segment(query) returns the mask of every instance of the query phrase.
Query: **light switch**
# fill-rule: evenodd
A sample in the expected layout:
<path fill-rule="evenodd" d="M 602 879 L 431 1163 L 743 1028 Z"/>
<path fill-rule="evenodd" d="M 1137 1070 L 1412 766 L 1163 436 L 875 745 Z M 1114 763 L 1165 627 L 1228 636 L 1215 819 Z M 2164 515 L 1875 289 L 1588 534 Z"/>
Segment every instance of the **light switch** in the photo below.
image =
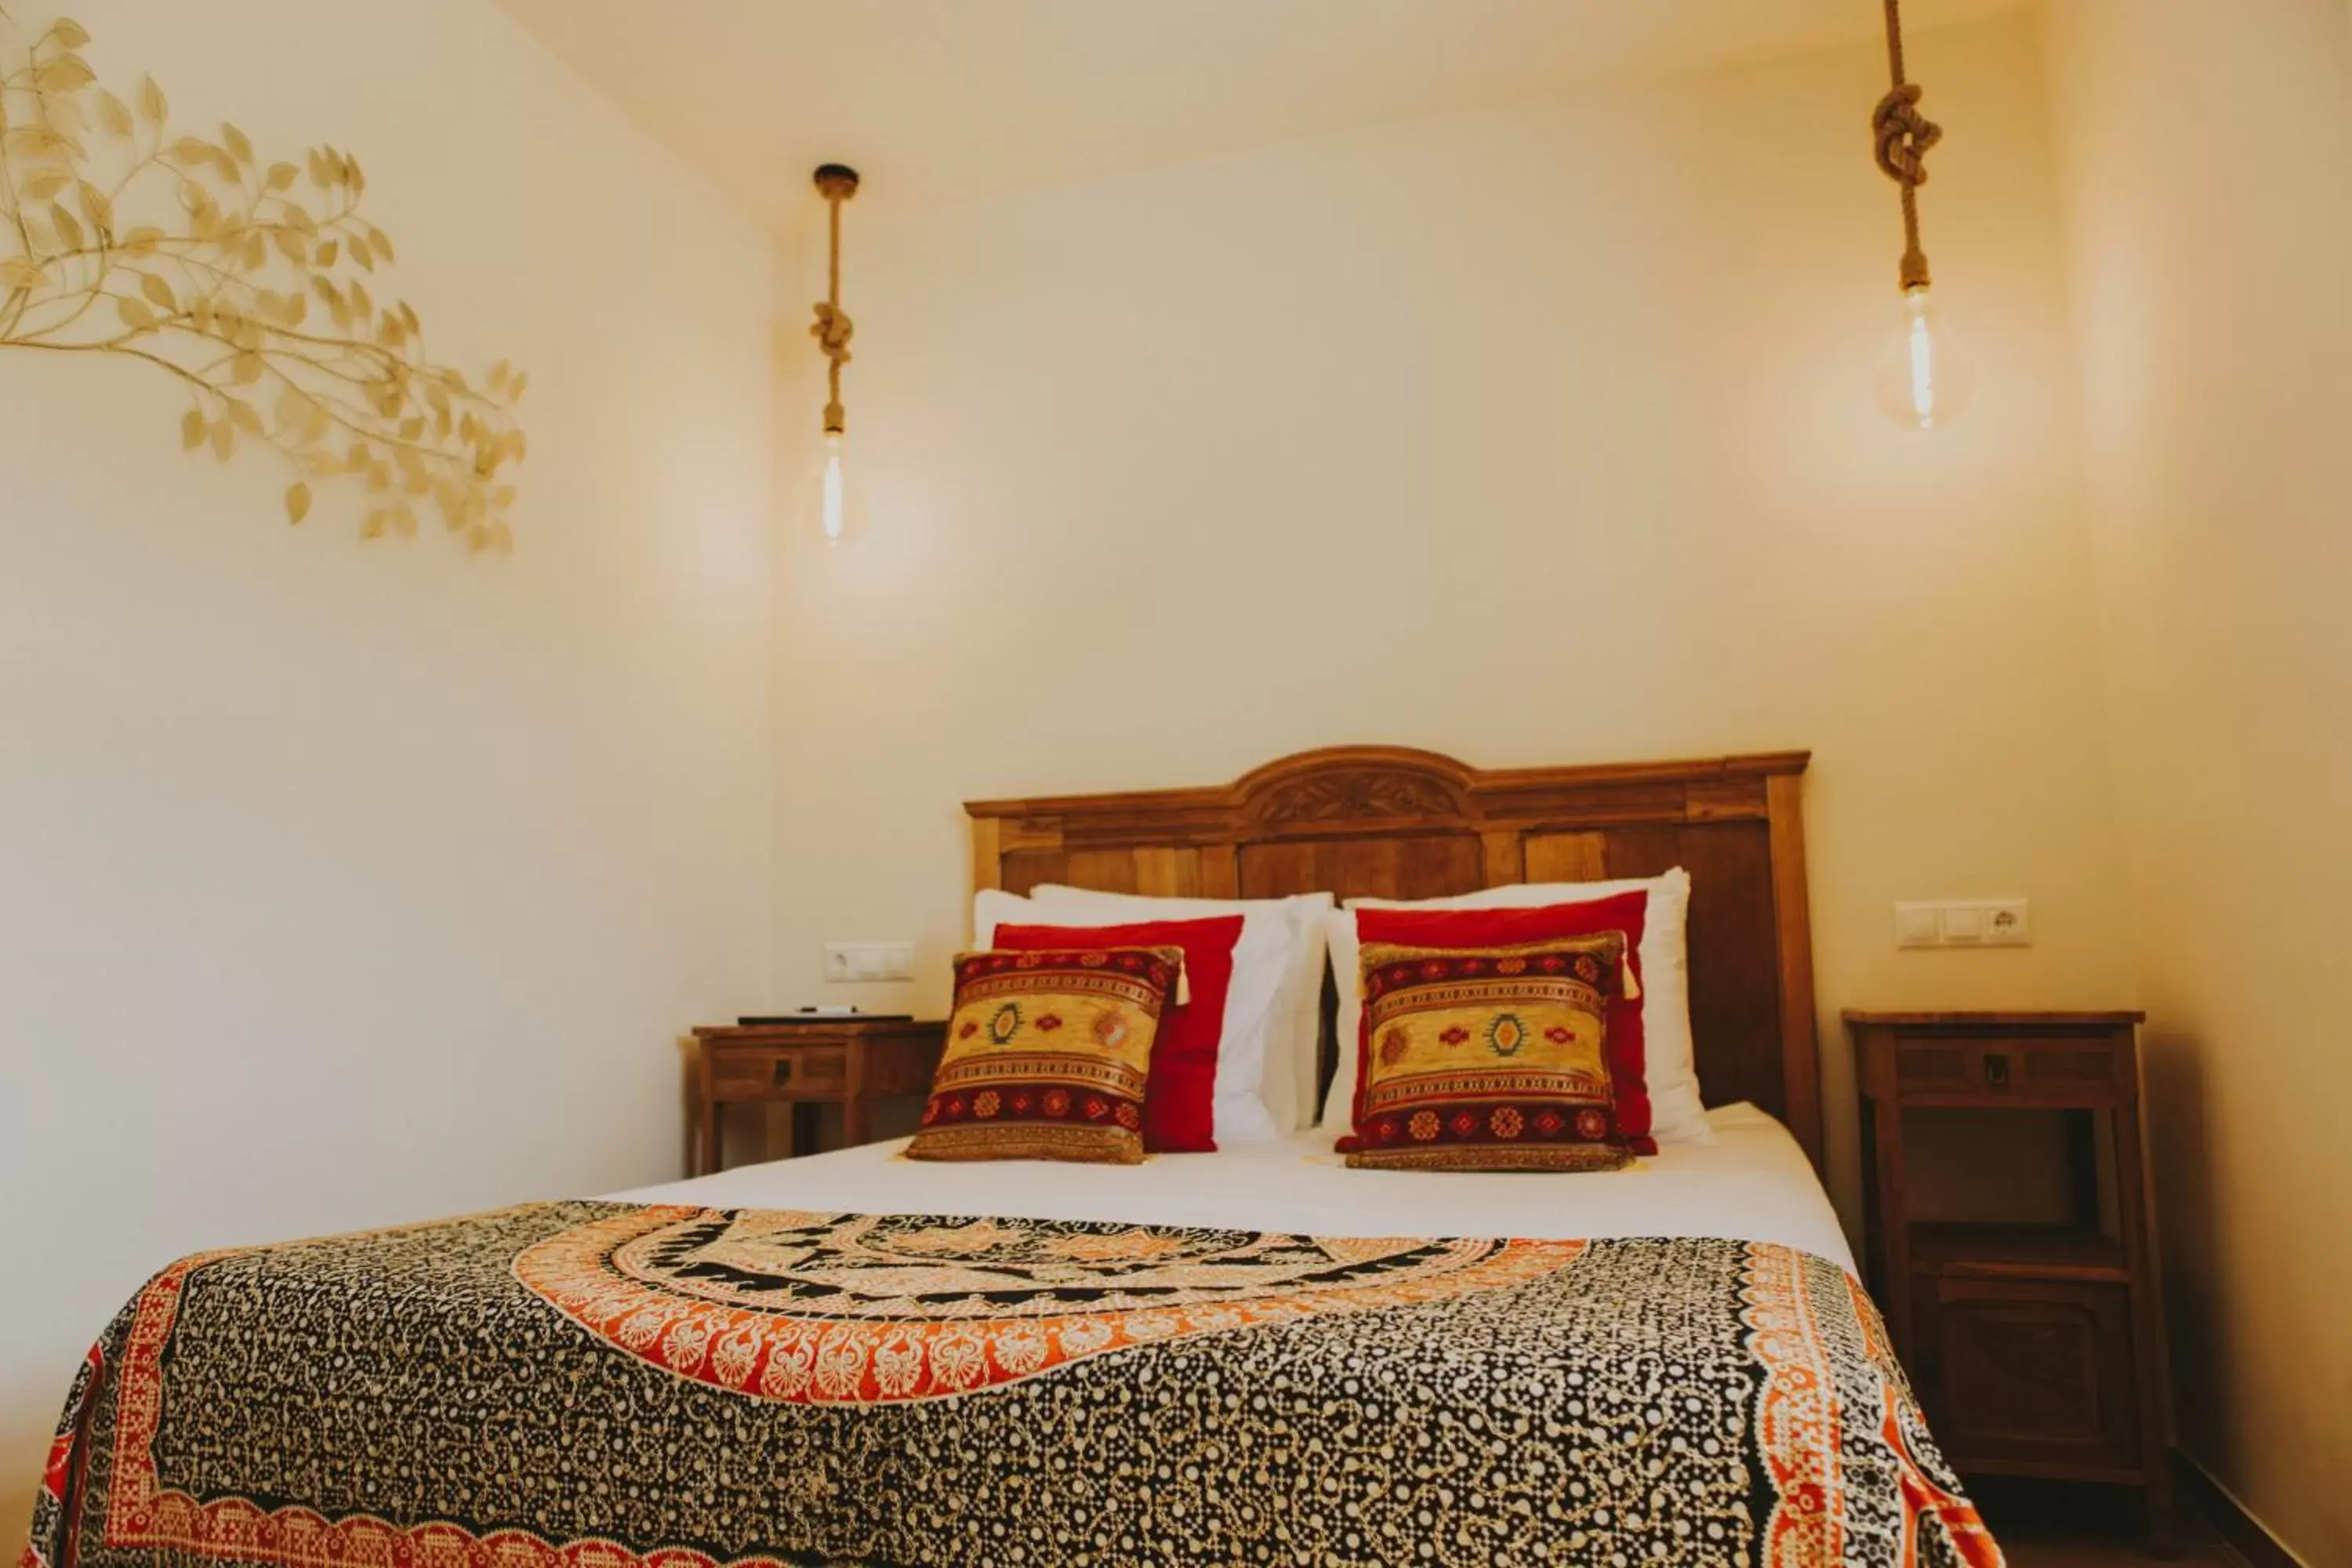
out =
<path fill-rule="evenodd" d="M 1897 946 L 1907 948 L 1933 947 L 1940 944 L 1942 939 L 1940 906 L 1928 903 L 1897 903 L 1895 907 Z"/>
<path fill-rule="evenodd" d="M 1985 913 L 1979 906 L 1956 904 L 1946 906 L 1941 914 L 1941 935 L 1946 945 L 1976 945 L 1983 943 L 1985 932 Z"/>
<path fill-rule="evenodd" d="M 855 984 L 912 979 L 912 944 L 906 942 L 882 943 L 827 943 L 824 950 L 824 973 L 827 984 Z"/>

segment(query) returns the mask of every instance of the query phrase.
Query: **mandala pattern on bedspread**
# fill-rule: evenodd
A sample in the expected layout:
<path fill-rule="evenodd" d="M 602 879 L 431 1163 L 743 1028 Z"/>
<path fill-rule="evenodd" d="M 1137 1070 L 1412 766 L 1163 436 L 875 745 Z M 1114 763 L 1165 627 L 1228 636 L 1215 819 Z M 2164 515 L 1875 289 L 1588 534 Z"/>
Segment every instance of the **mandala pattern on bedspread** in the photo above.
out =
<path fill-rule="evenodd" d="M 1564 1241 L 1358 1239 L 949 1216 L 870 1216 L 576 1203 L 183 1261 L 128 1304 L 82 1369 L 41 1483 L 26 1568 L 183 1568 L 204 1561 L 281 1568 L 707 1568 L 864 1563 L 877 1568 L 1308 1563 L 1478 1564 L 1599 1561 L 1989 1568 L 2000 1559 L 1924 1430 L 1867 1299 L 1836 1265 L 1787 1248 L 1725 1240 Z"/>
<path fill-rule="evenodd" d="M 983 1218 L 963 1221 L 788 1212 L 649 1209 L 587 1223 L 525 1250 L 515 1266 L 522 1283 L 600 1339 L 677 1374 L 729 1391 L 788 1401 L 863 1404 L 955 1394 L 1036 1375 L 1077 1359 L 1190 1335 L 1435 1300 L 1523 1282 L 1567 1266 L 1583 1242 L 1315 1238 L 1258 1233 Z"/>

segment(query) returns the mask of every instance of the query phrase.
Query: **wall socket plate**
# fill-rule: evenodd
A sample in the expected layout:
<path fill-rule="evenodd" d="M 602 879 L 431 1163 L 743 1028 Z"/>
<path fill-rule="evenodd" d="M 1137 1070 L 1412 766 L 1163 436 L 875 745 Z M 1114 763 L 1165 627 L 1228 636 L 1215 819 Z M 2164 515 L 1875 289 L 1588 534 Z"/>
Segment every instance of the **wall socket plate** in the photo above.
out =
<path fill-rule="evenodd" d="M 2032 940 L 2029 900 L 2023 898 L 1985 900 L 1899 902 L 1895 905 L 1896 945 L 1903 948 L 2010 947 L 2030 945 Z"/>
<path fill-rule="evenodd" d="M 825 943 L 824 950 L 824 976 L 826 984 L 852 984 L 910 980 L 914 975 L 911 942 L 851 943 Z"/>

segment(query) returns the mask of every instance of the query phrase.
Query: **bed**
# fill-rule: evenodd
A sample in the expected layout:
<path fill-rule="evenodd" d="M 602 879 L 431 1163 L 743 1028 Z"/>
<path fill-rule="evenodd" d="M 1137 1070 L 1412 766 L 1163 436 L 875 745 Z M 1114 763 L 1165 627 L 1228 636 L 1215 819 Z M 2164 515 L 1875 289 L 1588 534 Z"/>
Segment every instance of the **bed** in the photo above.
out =
<path fill-rule="evenodd" d="M 77 1379 L 44 1479 L 26 1568 L 150 1568 L 204 1561 L 301 1568 L 692 1568 L 726 1563 L 992 1568 L 997 1564 L 1697 1563 L 1997 1564 L 2000 1557 L 1926 1432 L 1818 1181 L 1820 1123 L 1796 753 L 1655 764 L 1483 772 L 1424 752 L 1350 747 L 1283 760 L 1229 786 L 971 805 L 974 887 L 1021 890 L 1042 882 L 1169 895 L 1429 897 L 1496 885 L 1690 870 L 1690 1011 L 1711 1136 L 1609 1173 L 1540 1175 L 1349 1169 L 1319 1132 L 1121 1167 L 912 1162 L 889 1142 L 630 1192 L 367 1234 L 181 1259 L 125 1304 Z"/>

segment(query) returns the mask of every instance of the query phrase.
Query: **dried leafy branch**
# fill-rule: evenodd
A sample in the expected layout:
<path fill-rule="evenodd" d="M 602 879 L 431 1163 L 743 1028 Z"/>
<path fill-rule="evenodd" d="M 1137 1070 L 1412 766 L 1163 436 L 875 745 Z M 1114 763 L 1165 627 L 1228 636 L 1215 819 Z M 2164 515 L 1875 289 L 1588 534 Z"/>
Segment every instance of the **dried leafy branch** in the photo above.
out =
<path fill-rule="evenodd" d="M 526 441 L 511 415 L 529 381 L 501 361 L 480 385 L 424 355 L 418 315 L 404 300 L 378 301 L 366 280 L 395 258 L 391 239 L 359 214 L 366 179 L 356 160 L 329 146 L 310 149 L 302 163 L 263 163 L 242 131 L 224 124 L 217 140 L 170 132 L 165 93 L 148 77 L 128 101 L 100 85 L 80 52 L 89 36 L 77 22 L 60 18 L 30 44 L 0 56 L 16 68 L 0 76 L 0 350 L 100 354 L 145 363 L 182 382 L 191 400 L 180 427 L 184 447 L 229 460 L 242 443 L 272 447 L 296 470 L 284 506 L 295 524 L 310 512 L 314 481 L 348 478 L 370 492 L 364 534 L 414 536 L 425 508 L 476 549 L 506 548 L 515 490 L 501 470 L 526 457 Z M 169 220 L 131 224 L 121 213 Z"/>

